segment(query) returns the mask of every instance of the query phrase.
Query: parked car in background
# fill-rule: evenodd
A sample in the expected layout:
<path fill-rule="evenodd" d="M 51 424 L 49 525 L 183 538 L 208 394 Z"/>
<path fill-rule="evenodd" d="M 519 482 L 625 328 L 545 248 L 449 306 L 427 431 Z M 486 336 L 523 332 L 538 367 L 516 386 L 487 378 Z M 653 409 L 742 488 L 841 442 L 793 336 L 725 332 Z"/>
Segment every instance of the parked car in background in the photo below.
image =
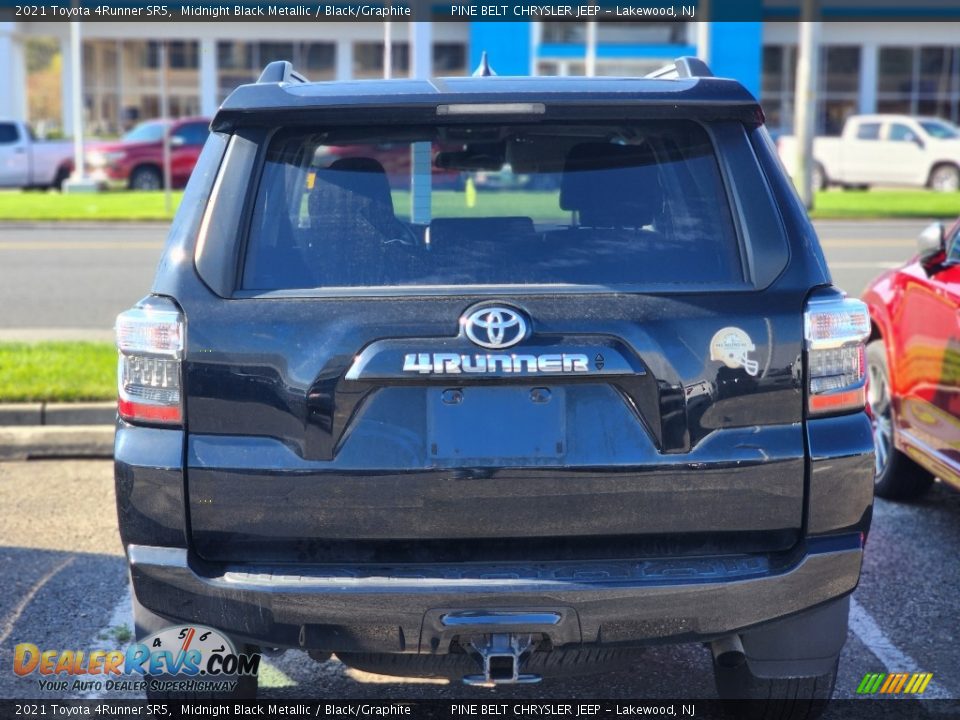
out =
<path fill-rule="evenodd" d="M 871 312 L 872 334 L 867 350 L 869 397 L 876 447 L 875 494 L 892 499 L 907 499 L 919 496 L 928 488 L 935 476 L 960 488 L 960 219 L 948 228 L 938 223 L 927 228 L 918 240 L 919 254 L 903 267 L 884 273 L 869 286 L 863 297 Z"/>
<path fill-rule="evenodd" d="M 68 141 L 43 141 L 36 139 L 31 129 L 26 123 L 19 121 L 0 120 L 0 188 L 59 188 L 69 175 L 72 168 L 72 144 Z"/>
<path fill-rule="evenodd" d="M 390 188 L 394 190 L 409 190 L 412 173 L 412 158 L 409 144 L 393 143 L 380 145 L 377 149 L 379 161 L 383 164 Z M 315 167 L 322 168 L 339 159 L 362 157 L 369 150 L 361 146 L 342 146 L 338 147 L 321 145 L 317 148 L 314 161 Z M 462 190 L 464 186 L 463 174 L 458 171 L 438 167 L 431 158 L 432 187 L 450 190 Z M 446 144 L 438 148 L 443 151 L 457 150 L 461 146 L 454 144 Z"/>
<path fill-rule="evenodd" d="M 169 133 L 170 141 L 171 185 L 175 188 L 184 187 L 192 172 L 209 132 L 209 118 L 185 118 L 174 121 L 150 120 L 139 124 L 116 142 L 99 143 L 87 152 L 85 158 L 88 172 L 93 179 L 108 187 L 127 188 L 137 190 L 160 190 L 163 186 L 163 143 L 165 131 Z"/>
<path fill-rule="evenodd" d="M 840 137 L 817 137 L 814 142 L 814 160 L 813 185 L 818 190 L 837 184 L 846 188 L 865 189 L 874 185 L 923 187 L 942 192 L 952 192 L 960 189 L 960 129 L 948 122 L 938 118 L 901 115 L 861 115 L 848 118 Z M 789 174 L 794 175 L 797 150 L 794 136 L 781 136 L 777 142 L 780 156 Z"/>

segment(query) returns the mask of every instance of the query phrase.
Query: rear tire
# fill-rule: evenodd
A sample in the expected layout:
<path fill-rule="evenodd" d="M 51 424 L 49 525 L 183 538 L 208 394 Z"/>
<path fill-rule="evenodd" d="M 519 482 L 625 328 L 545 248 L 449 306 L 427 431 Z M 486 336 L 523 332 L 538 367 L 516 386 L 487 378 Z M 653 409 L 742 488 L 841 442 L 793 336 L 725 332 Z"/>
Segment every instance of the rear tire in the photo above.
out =
<path fill-rule="evenodd" d="M 892 500 L 914 500 L 924 494 L 933 482 L 933 476 L 903 453 L 895 448 L 893 436 L 893 414 L 890 390 L 890 378 L 885 347 L 882 340 L 876 340 L 868 345 L 866 352 L 869 382 L 868 398 L 871 410 L 876 457 L 874 489 L 877 496 Z"/>
<path fill-rule="evenodd" d="M 50 188 L 57 191 L 62 192 L 64 184 L 70 177 L 70 173 L 68 169 L 64 168 L 60 168 L 58 171 Z"/>
<path fill-rule="evenodd" d="M 934 167 L 931 171 L 928 181 L 928 187 L 937 192 L 955 192 L 960 189 L 960 169 L 956 165 L 948 164 L 942 164 Z"/>
<path fill-rule="evenodd" d="M 155 690 L 150 687 L 151 676 L 143 677 L 147 682 L 145 697 L 149 700 L 160 700 L 164 701 L 177 700 L 219 700 L 223 701 L 253 699 L 257 697 L 258 681 L 257 676 L 244 676 L 233 676 L 236 681 L 234 689 L 228 692 L 198 692 L 164 691 Z M 175 623 L 156 614 L 144 607 L 133 594 L 132 603 L 136 638 L 137 642 Z M 258 648 L 232 640 L 238 653 L 248 653 L 257 652 Z M 173 679 L 173 675 L 161 677 Z"/>
<path fill-rule="evenodd" d="M 838 661 L 827 674 L 809 677 L 766 678 L 753 675 L 746 661 L 734 667 L 724 667 L 714 662 L 714 674 L 719 698 L 726 700 L 747 700 L 752 702 L 730 708 L 738 718 L 746 717 L 758 720 L 813 720 L 823 714 L 833 693 L 837 675 Z"/>
<path fill-rule="evenodd" d="M 150 166 L 142 166 L 134 169 L 129 180 L 129 189 L 140 191 L 154 191 L 162 189 L 163 185 L 163 180 L 161 172 L 157 168 Z"/>
<path fill-rule="evenodd" d="M 392 676 L 459 679 L 466 675 L 473 675 L 480 672 L 480 665 L 472 656 L 458 653 L 443 655 L 375 653 L 337 653 L 337 657 L 348 667 L 371 673 Z M 521 672 L 539 675 L 545 678 L 561 678 L 614 671 L 629 667 L 640 660 L 642 651 L 634 648 L 600 648 L 564 649 L 531 653 L 520 667 Z"/>

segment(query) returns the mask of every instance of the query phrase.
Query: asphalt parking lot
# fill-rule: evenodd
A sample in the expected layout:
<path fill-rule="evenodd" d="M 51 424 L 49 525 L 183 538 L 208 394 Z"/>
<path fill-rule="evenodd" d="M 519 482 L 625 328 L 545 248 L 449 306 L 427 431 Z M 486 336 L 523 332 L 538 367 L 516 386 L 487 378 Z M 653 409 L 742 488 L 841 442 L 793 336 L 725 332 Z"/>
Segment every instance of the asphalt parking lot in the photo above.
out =
<path fill-rule="evenodd" d="M 132 627 L 124 561 L 116 527 L 111 463 L 102 459 L 0 463 L 0 574 L 6 591 L 0 594 L 0 698 L 57 697 L 40 692 L 35 678 L 18 678 L 11 671 L 13 646 L 26 641 L 47 649 L 125 648 Z M 955 556 L 960 543 L 960 494 L 938 483 L 919 503 L 899 505 L 878 500 L 860 587 L 855 593 L 849 634 L 835 696 L 850 699 L 867 672 L 933 672 L 924 700 L 960 697 L 960 569 Z M 0 337 L 81 337 L 107 340 L 114 315 L 147 292 L 165 231 L 155 226 L 116 226 L 77 230 L 25 227 L 0 229 L 0 301 L 6 312 Z M 263 698 L 478 698 L 483 699 L 714 698 L 709 651 L 698 645 L 647 648 L 629 670 L 576 680 L 485 690 L 437 680 L 400 680 L 349 670 L 335 659 L 318 664 L 299 651 L 268 659 L 260 678 Z M 901 222 L 822 222 L 817 227 L 837 283 L 856 296 L 874 275 L 909 258 L 923 221 Z M 929 702 L 930 717 L 943 717 L 942 706 Z"/>

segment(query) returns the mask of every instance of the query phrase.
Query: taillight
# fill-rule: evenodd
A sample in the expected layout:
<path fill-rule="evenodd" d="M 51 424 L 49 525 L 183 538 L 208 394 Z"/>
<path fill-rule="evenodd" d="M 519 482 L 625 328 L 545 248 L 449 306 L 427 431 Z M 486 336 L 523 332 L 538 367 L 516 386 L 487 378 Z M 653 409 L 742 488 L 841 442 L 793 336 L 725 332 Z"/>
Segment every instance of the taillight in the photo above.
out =
<path fill-rule="evenodd" d="M 858 300 L 833 296 L 821 299 L 815 296 L 808 302 L 805 314 L 805 332 L 808 378 L 808 411 L 810 415 L 827 415 L 862 410 L 866 402 L 866 383 L 865 340 L 870 336 L 870 321 L 867 306 Z"/>
<path fill-rule="evenodd" d="M 147 306 L 134 308 L 119 314 L 116 323 L 117 348 L 119 352 L 118 375 L 118 413 L 123 420 L 135 423 L 164 424 L 181 424 L 183 419 L 181 385 L 181 361 L 184 344 L 184 327 L 181 314 L 176 309 L 163 309 Z"/>

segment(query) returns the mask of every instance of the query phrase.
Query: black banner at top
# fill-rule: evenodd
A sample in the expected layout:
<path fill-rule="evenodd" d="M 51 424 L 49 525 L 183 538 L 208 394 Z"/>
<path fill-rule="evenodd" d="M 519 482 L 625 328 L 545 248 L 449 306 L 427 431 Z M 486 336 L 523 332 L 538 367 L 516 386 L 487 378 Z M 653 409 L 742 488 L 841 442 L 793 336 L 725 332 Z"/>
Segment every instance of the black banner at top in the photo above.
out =
<path fill-rule="evenodd" d="M 363 0 L 285 0 L 278 2 L 191 0 L 44 0 L 32 3 L 13 0 L 0 0 L 0 20 L 36 22 L 91 21 L 151 21 L 156 22 L 189 21 L 317 22 L 450 21 L 456 22 L 525 21 L 681 22 L 686 21 L 736 22 L 753 21 L 789 21 L 801 19 L 803 0 L 683 0 L 679 2 L 659 2 L 655 0 L 602 0 L 598 2 L 583 0 L 538 0 L 528 3 L 481 2 L 477 0 L 439 2 L 435 0 L 385 0 L 367 2 Z M 802 17 L 824 21 L 868 22 L 879 21 L 932 21 L 941 22 L 960 21 L 960 3 L 955 0 L 920 0 L 910 3 L 899 0 L 817 0 L 814 14 Z"/>
<path fill-rule="evenodd" d="M 130 717 L 174 719 L 185 718 L 311 718 L 400 718 L 414 720 L 504 720 L 515 718 L 537 720 L 545 718 L 575 720 L 654 718 L 658 720 L 737 720 L 763 716 L 767 701 L 669 700 L 580 700 L 526 699 L 490 694 L 480 699 L 440 700 L 433 699 L 359 700 L 340 699 L 188 700 L 121 701 L 114 700 L 0 700 L 0 718 Z M 813 701 L 806 717 L 816 717 L 823 712 L 823 720 L 884 720 L 898 718 L 934 717 L 956 718 L 960 712 L 960 700 L 885 700 L 864 698 L 855 700 Z"/>

